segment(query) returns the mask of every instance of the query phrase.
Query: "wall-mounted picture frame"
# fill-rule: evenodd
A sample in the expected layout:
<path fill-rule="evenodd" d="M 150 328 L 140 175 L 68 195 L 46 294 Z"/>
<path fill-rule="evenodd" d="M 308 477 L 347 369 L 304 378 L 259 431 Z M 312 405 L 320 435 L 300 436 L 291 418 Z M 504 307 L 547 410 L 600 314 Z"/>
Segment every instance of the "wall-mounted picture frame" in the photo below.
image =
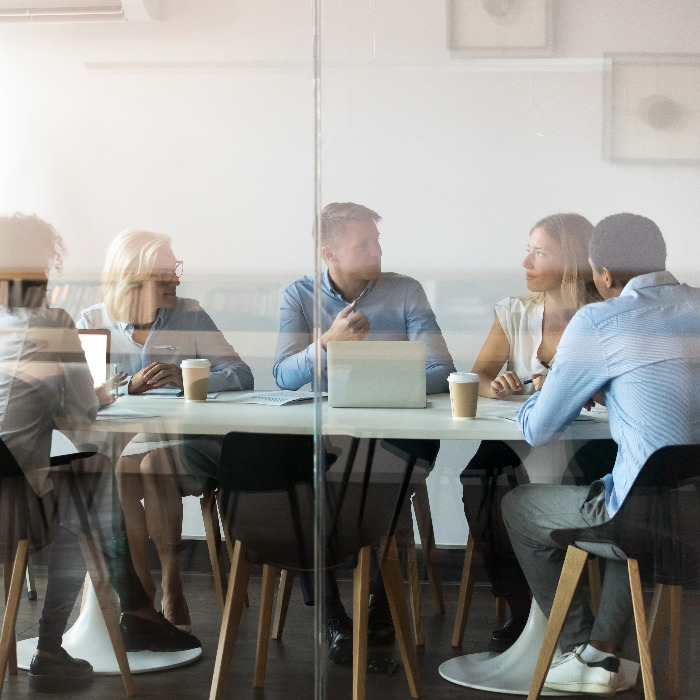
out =
<path fill-rule="evenodd" d="M 447 0 L 447 45 L 453 54 L 469 57 L 529 57 L 552 56 L 553 49 L 552 0 Z"/>
<path fill-rule="evenodd" d="M 605 158 L 612 161 L 657 164 L 700 165 L 700 54 L 606 54 L 610 68 L 605 72 L 604 95 L 603 151 Z"/>

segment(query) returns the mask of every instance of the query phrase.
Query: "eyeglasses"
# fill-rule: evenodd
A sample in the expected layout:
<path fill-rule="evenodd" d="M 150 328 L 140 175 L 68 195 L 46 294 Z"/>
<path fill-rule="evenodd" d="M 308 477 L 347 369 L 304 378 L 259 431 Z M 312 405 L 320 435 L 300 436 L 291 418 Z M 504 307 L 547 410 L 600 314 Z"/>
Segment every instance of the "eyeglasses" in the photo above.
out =
<path fill-rule="evenodd" d="M 182 277 L 183 271 L 183 261 L 176 261 L 175 266 L 171 269 L 166 271 L 162 271 L 157 274 L 162 284 L 165 285 L 172 282 L 172 277 L 174 276 L 178 279 Z"/>

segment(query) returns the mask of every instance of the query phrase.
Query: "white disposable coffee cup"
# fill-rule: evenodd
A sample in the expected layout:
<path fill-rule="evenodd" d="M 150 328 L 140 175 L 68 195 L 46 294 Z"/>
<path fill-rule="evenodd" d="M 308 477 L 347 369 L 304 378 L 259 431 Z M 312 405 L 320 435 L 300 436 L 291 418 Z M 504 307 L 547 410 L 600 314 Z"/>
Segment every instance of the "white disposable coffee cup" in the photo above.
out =
<path fill-rule="evenodd" d="M 183 384 L 185 399 L 189 401 L 206 401 L 207 397 L 208 385 L 210 370 L 210 361 L 207 359 L 184 359 L 181 363 L 181 367 L 183 378 Z"/>
<path fill-rule="evenodd" d="M 453 372 L 448 377 L 450 400 L 453 418 L 474 418 L 476 415 L 479 383 L 479 377 L 476 373 L 458 372 Z"/>

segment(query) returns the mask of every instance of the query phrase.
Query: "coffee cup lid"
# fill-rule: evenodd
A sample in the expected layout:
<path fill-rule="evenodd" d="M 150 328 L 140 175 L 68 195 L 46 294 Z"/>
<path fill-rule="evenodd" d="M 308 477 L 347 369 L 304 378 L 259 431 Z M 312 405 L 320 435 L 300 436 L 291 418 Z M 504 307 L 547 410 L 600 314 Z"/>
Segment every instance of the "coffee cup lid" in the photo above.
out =
<path fill-rule="evenodd" d="M 181 363 L 181 369 L 193 369 L 210 368 L 210 361 L 205 358 L 183 359 Z"/>
<path fill-rule="evenodd" d="M 452 372 L 448 377 L 448 382 L 459 383 L 469 383 L 478 382 L 479 378 L 478 374 L 474 373 L 464 372 Z"/>

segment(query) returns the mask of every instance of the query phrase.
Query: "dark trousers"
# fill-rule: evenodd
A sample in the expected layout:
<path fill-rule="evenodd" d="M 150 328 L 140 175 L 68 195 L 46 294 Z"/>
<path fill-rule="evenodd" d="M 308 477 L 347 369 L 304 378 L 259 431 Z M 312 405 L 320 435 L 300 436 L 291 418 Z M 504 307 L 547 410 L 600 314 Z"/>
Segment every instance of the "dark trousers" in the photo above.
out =
<path fill-rule="evenodd" d="M 527 581 L 513 550 L 502 516 L 501 503 L 504 494 L 517 484 L 513 471 L 520 463 L 519 457 L 503 442 L 487 440 L 481 442 L 478 450 L 460 476 L 463 487 L 463 499 L 465 514 L 475 546 L 480 555 L 495 597 L 520 594 L 527 597 L 529 589 Z M 510 470 L 508 485 L 499 483 L 499 476 Z"/>
<path fill-rule="evenodd" d="M 61 474 L 54 481 L 54 517 L 60 522 L 54 540 L 46 549 L 48 556 L 47 589 L 39 629 L 38 649 L 51 650 L 60 647 L 67 622 L 85 577 L 86 569 L 78 538 L 82 530 L 89 529 L 98 533 L 107 564 L 112 585 L 119 595 L 122 612 L 126 612 L 152 604 L 133 567 L 126 536 L 122 529 L 123 517 L 117 499 L 113 499 L 113 476 L 108 461 L 97 456 L 71 465 L 71 472 Z"/>

